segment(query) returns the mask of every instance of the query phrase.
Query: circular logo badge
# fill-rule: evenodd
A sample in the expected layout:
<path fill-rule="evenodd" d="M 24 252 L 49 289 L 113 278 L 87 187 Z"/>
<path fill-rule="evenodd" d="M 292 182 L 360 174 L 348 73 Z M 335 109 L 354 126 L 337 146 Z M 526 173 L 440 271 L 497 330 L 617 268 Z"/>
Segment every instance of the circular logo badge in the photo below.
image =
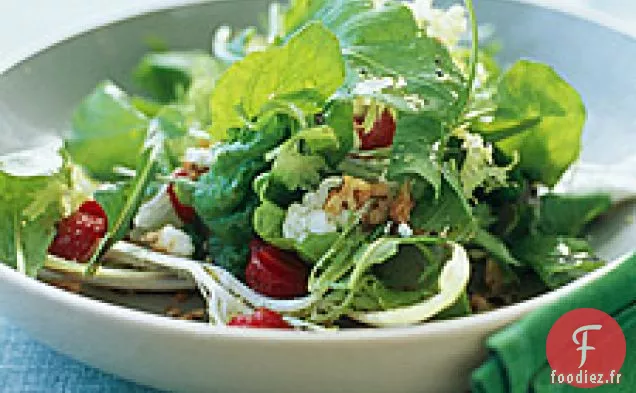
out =
<path fill-rule="evenodd" d="M 626 352 L 626 341 L 619 324 L 609 315 L 597 309 L 586 308 L 570 311 L 557 320 L 548 334 L 546 346 L 546 355 L 552 370 L 552 383 L 567 384 L 582 388 L 591 388 L 603 385 L 620 383 L 619 371 L 624 363 Z"/>

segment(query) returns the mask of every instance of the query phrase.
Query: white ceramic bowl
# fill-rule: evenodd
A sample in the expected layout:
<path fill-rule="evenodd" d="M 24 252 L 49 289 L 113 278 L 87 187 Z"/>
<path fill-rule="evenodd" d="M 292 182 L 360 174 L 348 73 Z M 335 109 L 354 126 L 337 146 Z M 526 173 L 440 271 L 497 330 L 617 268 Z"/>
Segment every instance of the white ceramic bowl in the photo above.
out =
<path fill-rule="evenodd" d="M 408 328 L 381 330 L 354 330 L 331 333 L 308 333 L 249 330 L 222 330 L 199 324 L 177 321 L 77 296 L 45 285 L 0 265 L 0 311 L 44 343 L 79 360 L 137 382 L 175 392 L 278 392 L 351 392 L 380 393 L 460 392 L 467 389 L 470 372 L 484 359 L 484 338 L 535 308 L 555 301 L 558 297 L 601 276 L 620 262 L 616 262 L 560 290 L 511 307 L 477 316 Z M 218 1 L 146 13 L 110 25 L 105 17 L 88 26 L 71 28 L 68 33 L 87 31 L 38 53 L 5 72 L 0 78 L 0 152 L 38 143 L 41 136 L 65 131 L 74 105 L 102 79 L 109 77 L 132 89 L 128 73 L 145 49 L 145 40 L 160 37 L 172 48 L 208 48 L 213 29 L 224 22 L 240 27 L 250 23 L 267 4 L 264 0 Z M 493 23 L 505 47 L 500 58 L 505 64 L 521 57 L 532 57 L 551 64 L 582 93 L 589 111 L 583 158 L 589 162 L 608 162 L 630 154 L 636 134 L 632 132 L 636 85 L 633 62 L 636 57 L 636 40 L 593 19 L 513 1 L 477 0 L 480 23 Z M 636 228 L 623 219 L 634 210 L 629 204 L 595 227 L 592 234 L 603 256 L 613 260 L 631 250 Z"/>

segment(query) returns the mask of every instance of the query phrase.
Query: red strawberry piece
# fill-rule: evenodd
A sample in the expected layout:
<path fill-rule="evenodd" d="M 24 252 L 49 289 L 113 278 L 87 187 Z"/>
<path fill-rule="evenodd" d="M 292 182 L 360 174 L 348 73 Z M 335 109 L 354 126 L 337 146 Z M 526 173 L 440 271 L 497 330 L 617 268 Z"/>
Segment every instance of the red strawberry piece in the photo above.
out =
<path fill-rule="evenodd" d="M 78 209 L 79 212 L 84 213 L 91 215 L 95 217 L 101 218 L 105 221 L 106 229 L 108 226 L 108 221 L 107 214 L 99 203 L 95 201 L 85 201 Z"/>
<path fill-rule="evenodd" d="M 228 326 L 238 327 L 253 328 L 285 329 L 290 329 L 293 327 L 288 323 L 287 323 L 279 313 L 265 308 L 259 308 L 251 315 L 239 315 L 233 318 L 228 324 Z"/>
<path fill-rule="evenodd" d="M 392 145 L 396 130 L 396 123 L 391 112 L 386 108 L 379 117 L 378 117 L 369 131 L 364 130 L 362 126 L 364 123 L 364 117 L 356 116 L 354 120 L 361 142 L 361 150 L 370 150 L 387 147 Z"/>
<path fill-rule="evenodd" d="M 288 299 L 298 297 L 306 294 L 309 273 L 307 268 L 298 258 L 295 254 L 281 250 L 273 246 L 267 244 L 257 239 L 250 244 L 251 253 L 249 261 L 245 271 L 246 277 L 246 282 L 250 288 L 264 295 L 280 299 Z"/>
<path fill-rule="evenodd" d="M 176 193 L 173 182 L 168 185 L 167 192 L 174 210 L 178 217 L 185 223 L 190 223 L 194 221 L 196 217 L 196 212 L 194 208 L 190 206 L 184 204 L 180 202 Z M 188 173 L 184 170 L 180 170 L 175 173 L 175 177 L 189 177 Z"/>
<path fill-rule="evenodd" d="M 87 262 L 92 256 L 99 244 L 100 239 L 104 237 L 107 231 L 107 217 L 100 205 L 93 201 L 90 201 L 83 204 L 78 210 L 70 216 L 61 220 L 57 225 L 57 233 L 52 243 L 49 248 L 50 253 L 59 257 L 80 262 Z"/>

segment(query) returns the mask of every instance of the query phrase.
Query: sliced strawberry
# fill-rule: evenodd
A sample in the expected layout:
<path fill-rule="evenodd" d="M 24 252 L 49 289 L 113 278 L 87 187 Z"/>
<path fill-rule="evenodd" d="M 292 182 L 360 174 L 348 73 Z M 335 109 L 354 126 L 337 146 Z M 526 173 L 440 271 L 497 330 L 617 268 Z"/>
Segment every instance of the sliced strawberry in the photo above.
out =
<path fill-rule="evenodd" d="M 87 262 L 92 256 L 99 244 L 100 239 L 104 237 L 107 231 L 107 218 L 105 212 L 97 202 L 90 201 L 83 204 L 78 210 L 70 216 L 61 220 L 57 225 L 57 233 L 52 243 L 49 248 L 50 253 L 65 259 L 81 262 Z"/>
<path fill-rule="evenodd" d="M 106 227 L 108 227 L 108 221 L 107 214 L 99 203 L 95 201 L 85 201 L 78 209 L 79 212 L 84 213 L 91 215 L 95 217 L 102 218 L 105 222 Z"/>
<path fill-rule="evenodd" d="M 364 120 L 364 116 L 357 116 L 353 118 L 361 141 L 361 150 L 371 150 L 379 148 L 387 147 L 392 145 L 396 130 L 396 123 L 391 112 L 386 108 L 378 118 L 377 118 L 372 127 L 368 132 L 363 129 Z"/>
<path fill-rule="evenodd" d="M 259 308 L 251 315 L 240 315 L 233 318 L 228 324 L 228 326 L 238 327 L 255 328 L 284 329 L 290 329 L 293 327 L 284 320 L 280 314 L 271 310 L 264 308 Z"/>
<path fill-rule="evenodd" d="M 274 298 L 285 299 L 294 298 L 306 294 L 309 273 L 307 267 L 298 259 L 296 255 L 279 249 L 273 246 L 267 244 L 257 239 L 250 244 L 251 251 L 250 260 L 246 268 L 246 281 L 249 287 L 260 293 Z"/>
<path fill-rule="evenodd" d="M 196 217 L 196 213 L 194 208 L 190 206 L 184 204 L 180 202 L 176 193 L 173 182 L 168 185 L 167 192 L 174 210 L 178 217 L 185 223 L 190 223 L 194 221 Z M 175 173 L 175 176 L 180 177 L 189 177 L 188 173 L 184 170 L 180 170 Z"/>

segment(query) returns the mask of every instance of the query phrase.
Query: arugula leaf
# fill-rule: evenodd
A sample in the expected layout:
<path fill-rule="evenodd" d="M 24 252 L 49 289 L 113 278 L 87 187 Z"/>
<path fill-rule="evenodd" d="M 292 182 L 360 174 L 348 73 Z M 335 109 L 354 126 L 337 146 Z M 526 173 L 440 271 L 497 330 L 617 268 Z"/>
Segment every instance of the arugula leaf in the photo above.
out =
<path fill-rule="evenodd" d="M 386 310 L 398 308 L 418 303 L 434 295 L 436 291 L 429 288 L 422 288 L 414 290 L 402 290 L 394 289 L 389 287 L 372 275 L 369 275 L 361 281 L 360 287 L 350 307 L 354 310 L 359 311 L 369 311 Z M 360 301 L 364 298 L 364 304 Z"/>
<path fill-rule="evenodd" d="M 575 237 L 580 236 L 585 226 L 599 216 L 607 211 L 612 205 L 611 198 L 607 195 L 572 196 L 548 194 L 541 197 L 540 206 L 540 215 L 538 227 L 543 234 Z"/>
<path fill-rule="evenodd" d="M 546 285 L 552 289 L 557 288 L 605 265 L 606 264 L 594 256 L 592 248 L 585 240 L 566 237 L 545 235 L 530 236 L 517 242 L 512 251 L 519 260 L 532 267 Z"/>
<path fill-rule="evenodd" d="M 438 196 L 442 185 L 442 174 L 436 158 L 434 149 L 435 143 L 441 140 L 443 133 L 443 127 L 439 120 L 420 115 L 404 114 L 399 117 L 396 134 L 393 142 L 392 155 L 387 177 L 392 180 L 402 180 L 406 176 L 414 176 L 429 183 L 433 188 Z"/>
<path fill-rule="evenodd" d="M 106 214 L 109 223 L 115 223 L 119 216 L 122 207 L 125 206 L 127 199 L 131 192 L 131 182 L 120 182 L 115 184 L 110 184 L 104 185 L 94 192 L 93 196 L 103 209 Z"/>
<path fill-rule="evenodd" d="M 44 264 L 49 246 L 55 234 L 55 224 L 64 214 L 63 200 L 68 191 L 68 185 L 70 181 L 70 174 L 59 153 L 61 145 L 58 141 L 30 150 L 13 153 L 0 157 L 0 196 L 0 228 L 2 232 L 0 239 L 0 262 L 9 265 L 30 276 L 34 276 Z"/>
<path fill-rule="evenodd" d="M 333 130 L 338 140 L 338 151 L 329 154 L 326 158 L 329 164 L 334 167 L 340 163 L 352 149 L 354 145 L 354 138 L 356 137 L 353 124 L 353 105 L 351 101 L 347 100 L 332 100 L 325 114 L 325 124 Z"/>
<path fill-rule="evenodd" d="M 346 90 L 356 95 L 365 95 L 379 100 L 403 111 L 414 112 L 426 112 L 441 119 L 455 121 L 466 100 L 467 90 L 463 75 L 455 65 L 448 51 L 438 40 L 428 37 L 419 29 L 411 11 L 404 5 L 391 4 L 375 8 L 373 2 L 358 0 L 353 1 L 331 0 L 295 0 L 285 15 L 285 34 L 287 38 L 308 21 L 321 21 L 339 38 L 347 66 Z M 360 90 L 355 87 L 362 81 L 377 81 L 383 78 L 390 78 L 389 84 L 383 89 Z"/>
<path fill-rule="evenodd" d="M 112 170 L 117 167 L 135 168 L 142 150 L 149 122 L 147 118 L 133 106 L 125 92 L 110 81 L 104 81 L 88 97 L 83 100 L 74 113 L 71 134 L 66 140 L 66 149 L 74 162 L 84 167 L 90 175 L 99 180 L 106 181 L 115 180 L 119 178 Z"/>
<path fill-rule="evenodd" d="M 280 99 L 294 105 L 302 111 L 310 113 L 323 105 L 316 105 L 315 97 L 319 97 L 323 102 L 333 94 L 344 82 L 344 67 L 338 42 L 335 36 L 319 23 L 312 23 L 291 38 L 284 47 L 271 47 L 264 51 L 250 54 L 242 60 L 235 63 L 225 72 L 218 82 L 211 99 L 211 112 L 213 120 L 212 134 L 223 140 L 227 135 L 227 130 L 231 128 L 241 128 L 246 122 L 259 115 L 268 101 Z M 313 92 L 310 94 L 296 94 L 300 92 Z"/>
<path fill-rule="evenodd" d="M 535 215 L 524 219 L 527 229 L 522 231 L 523 235 L 508 236 L 507 243 L 511 246 L 510 250 L 515 259 L 532 268 L 545 284 L 552 289 L 558 287 L 604 265 L 604 263 L 594 256 L 592 249 L 586 240 L 578 238 L 587 224 L 611 207 L 611 201 L 608 196 L 602 195 L 578 196 L 564 196 L 548 194 L 541 197 L 539 207 Z"/>
<path fill-rule="evenodd" d="M 490 253 L 496 260 L 502 263 L 514 266 L 521 266 L 522 264 L 512 255 L 504 241 L 500 239 L 483 229 L 478 229 L 475 234 L 475 236 L 472 240 L 474 243 Z"/>
<path fill-rule="evenodd" d="M 141 60 L 134 73 L 134 77 L 137 84 L 150 93 L 152 97 L 163 103 L 173 102 L 183 97 L 184 93 L 191 89 L 198 89 L 205 83 L 211 93 L 215 82 L 222 72 L 223 68 L 219 62 L 206 53 L 197 51 L 190 52 L 164 52 L 147 54 Z"/>
<path fill-rule="evenodd" d="M 417 199 L 420 201 L 428 201 L 425 203 L 417 203 L 412 213 L 412 227 L 428 232 L 436 232 L 440 233 L 450 231 L 448 234 L 451 238 L 459 238 L 470 237 L 476 228 L 477 224 L 472 215 L 472 210 L 467 200 L 464 195 L 457 171 L 448 166 L 442 169 L 442 184 L 440 190 L 439 197 L 426 199 L 422 198 Z"/>
<path fill-rule="evenodd" d="M 525 124 L 525 130 L 512 136 L 498 141 L 496 145 L 510 157 L 517 152 L 520 158 L 519 166 L 531 180 L 539 181 L 548 186 L 554 186 L 564 172 L 580 155 L 581 137 L 586 116 L 585 108 L 579 93 L 548 66 L 526 60 L 522 60 L 514 64 L 503 76 L 500 82 L 496 99 L 497 106 L 493 122 L 477 124 L 476 129 L 487 137 L 489 133 L 499 132 L 501 128 L 510 128 L 510 124 Z M 541 119 L 530 123 L 525 123 L 528 119 Z"/>
<path fill-rule="evenodd" d="M 439 239 L 425 236 L 401 238 L 388 237 L 384 237 L 364 245 L 357 251 L 353 258 L 355 265 L 351 273 L 348 278 L 348 289 L 355 289 L 359 281 L 363 276 L 365 272 L 369 271 L 373 266 L 383 264 L 389 261 L 399 253 L 401 246 L 412 245 L 428 245 L 441 243 Z"/>
<path fill-rule="evenodd" d="M 135 215 L 142 203 L 146 189 L 158 171 L 160 159 L 164 153 L 165 137 L 158 128 L 150 127 L 144 148 L 137 165 L 135 176 L 128 185 L 114 189 L 109 193 L 100 198 L 102 202 L 107 201 L 109 220 L 109 227 L 107 232 L 100 242 L 92 257 L 88 262 L 86 274 L 94 274 L 99 266 L 104 255 L 116 242 L 124 238 L 132 227 L 132 223 Z M 111 221 L 111 217 L 116 217 Z"/>

